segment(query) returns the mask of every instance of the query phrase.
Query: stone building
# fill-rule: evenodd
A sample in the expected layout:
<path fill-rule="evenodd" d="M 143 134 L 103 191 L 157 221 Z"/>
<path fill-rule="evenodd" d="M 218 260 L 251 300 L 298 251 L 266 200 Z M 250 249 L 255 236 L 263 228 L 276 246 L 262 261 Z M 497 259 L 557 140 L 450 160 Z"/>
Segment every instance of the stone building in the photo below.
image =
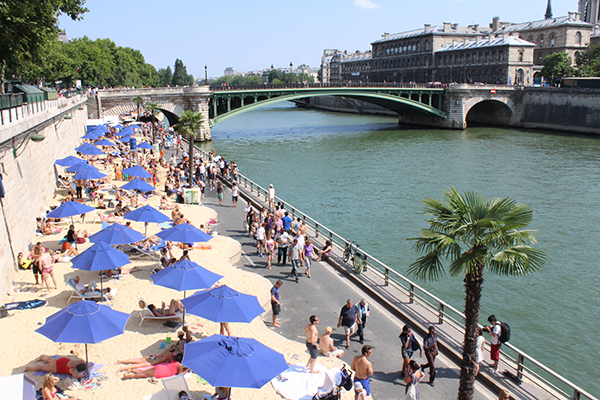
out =
<path fill-rule="evenodd" d="M 329 83 L 331 74 L 331 63 L 333 56 L 339 53 L 339 50 L 333 49 L 326 49 L 321 59 L 321 83 Z"/>
<path fill-rule="evenodd" d="M 600 21 L 600 0 L 579 0 L 578 10 L 582 17 L 583 21 L 593 24 L 598 24 Z"/>
<path fill-rule="evenodd" d="M 435 52 L 435 64 L 431 70 L 437 81 L 445 83 L 453 82 L 460 83 L 473 83 L 478 82 L 485 83 L 529 85 L 533 82 L 533 57 L 535 44 L 526 41 L 513 36 L 501 36 L 497 37 L 487 37 L 483 39 L 476 38 L 472 41 L 445 45 Z"/>
<path fill-rule="evenodd" d="M 345 82 L 369 82 L 371 70 L 372 53 L 370 50 L 363 52 L 357 51 L 353 54 L 348 54 L 346 59 L 341 62 L 341 79 Z"/>

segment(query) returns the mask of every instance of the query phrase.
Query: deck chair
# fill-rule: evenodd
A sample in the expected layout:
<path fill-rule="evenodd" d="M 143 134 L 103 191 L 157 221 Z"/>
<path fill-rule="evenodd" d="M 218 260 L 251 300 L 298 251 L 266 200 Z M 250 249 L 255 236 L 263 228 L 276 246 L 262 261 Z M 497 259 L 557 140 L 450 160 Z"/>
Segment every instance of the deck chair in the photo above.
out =
<path fill-rule="evenodd" d="M 105 221 L 103 214 L 100 214 L 98 210 L 94 210 L 94 211 L 90 213 L 93 219 L 89 222 L 93 223 L 97 223 L 95 222 L 102 223 Z"/>
<path fill-rule="evenodd" d="M 69 277 L 66 283 L 73 291 L 67 301 L 67 304 L 69 304 L 72 298 L 79 299 L 93 300 L 95 301 L 101 299 L 101 295 L 99 292 L 95 292 L 83 293 L 76 289 L 76 284 L 73 277 Z M 107 300 L 107 296 L 105 294 L 104 299 Z"/>
<path fill-rule="evenodd" d="M 180 374 L 172 377 L 162 379 L 163 389 L 156 393 L 152 395 L 146 396 L 143 397 L 143 400 L 179 400 L 179 392 L 184 391 L 188 394 L 190 400 L 195 400 L 190 391 L 185 380 L 184 375 Z"/>
<path fill-rule="evenodd" d="M 57 178 L 56 180 L 58 189 L 62 189 L 75 190 L 75 188 L 73 184 L 71 183 L 66 184 L 62 182 L 63 181 Z"/>
<path fill-rule="evenodd" d="M 147 251 L 133 244 L 127 245 L 138 253 L 130 256 L 130 260 L 135 259 L 141 258 L 147 256 L 155 260 L 156 261 L 160 261 L 161 256 L 160 251 L 166 246 L 166 242 L 161 239 L 161 243 L 153 246 Z"/>
<path fill-rule="evenodd" d="M 174 315 L 170 316 L 155 316 L 152 312 L 148 307 L 149 303 L 147 303 L 144 299 L 140 297 L 139 300 L 139 307 L 141 308 L 140 315 L 140 326 L 145 319 L 157 320 L 164 321 L 168 320 L 177 319 L 182 320 L 182 314 L 178 312 Z"/>

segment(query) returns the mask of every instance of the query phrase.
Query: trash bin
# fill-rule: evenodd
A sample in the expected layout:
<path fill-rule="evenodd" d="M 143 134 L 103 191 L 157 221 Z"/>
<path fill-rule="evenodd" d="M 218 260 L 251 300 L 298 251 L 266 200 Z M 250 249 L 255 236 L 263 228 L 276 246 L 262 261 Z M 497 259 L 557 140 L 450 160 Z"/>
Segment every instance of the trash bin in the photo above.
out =
<path fill-rule="evenodd" d="M 184 192 L 184 200 L 185 204 L 201 204 L 200 195 L 200 189 L 198 188 L 192 188 L 190 189 L 185 189 Z"/>

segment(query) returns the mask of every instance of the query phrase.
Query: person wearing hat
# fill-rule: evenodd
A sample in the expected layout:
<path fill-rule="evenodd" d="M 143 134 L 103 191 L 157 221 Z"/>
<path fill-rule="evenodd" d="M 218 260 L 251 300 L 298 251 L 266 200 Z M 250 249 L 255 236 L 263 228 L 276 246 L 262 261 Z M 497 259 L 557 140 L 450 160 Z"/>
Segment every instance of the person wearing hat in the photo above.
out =
<path fill-rule="evenodd" d="M 341 358 L 344 354 L 344 351 L 334 346 L 331 336 L 332 331 L 332 327 L 328 326 L 325 331 L 325 332 L 320 338 L 319 345 L 324 356 Z"/>
<path fill-rule="evenodd" d="M 275 190 L 272 183 L 270 186 L 268 192 L 268 204 L 269 210 L 273 210 L 274 208 L 275 194 Z"/>
<path fill-rule="evenodd" d="M 354 383 L 355 399 L 356 400 L 366 400 L 367 395 L 366 391 L 361 383 L 361 382 L 358 381 Z"/>

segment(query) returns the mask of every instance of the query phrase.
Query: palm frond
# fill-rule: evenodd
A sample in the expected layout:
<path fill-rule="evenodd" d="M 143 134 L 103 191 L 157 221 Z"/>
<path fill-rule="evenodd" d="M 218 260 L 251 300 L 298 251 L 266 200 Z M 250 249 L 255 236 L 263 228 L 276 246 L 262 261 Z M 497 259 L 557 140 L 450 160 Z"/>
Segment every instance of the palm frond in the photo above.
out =
<path fill-rule="evenodd" d="M 490 272 L 501 275 L 518 276 L 528 275 L 540 269 L 545 265 L 547 258 L 547 252 L 525 245 L 520 245 L 507 248 L 495 254 L 488 264 Z"/>
<path fill-rule="evenodd" d="M 408 267 L 408 273 L 414 275 L 418 279 L 423 281 L 428 280 L 438 280 L 445 272 L 439 256 L 439 252 L 434 251 L 423 255 L 425 256 L 420 257 L 412 264 Z"/>

